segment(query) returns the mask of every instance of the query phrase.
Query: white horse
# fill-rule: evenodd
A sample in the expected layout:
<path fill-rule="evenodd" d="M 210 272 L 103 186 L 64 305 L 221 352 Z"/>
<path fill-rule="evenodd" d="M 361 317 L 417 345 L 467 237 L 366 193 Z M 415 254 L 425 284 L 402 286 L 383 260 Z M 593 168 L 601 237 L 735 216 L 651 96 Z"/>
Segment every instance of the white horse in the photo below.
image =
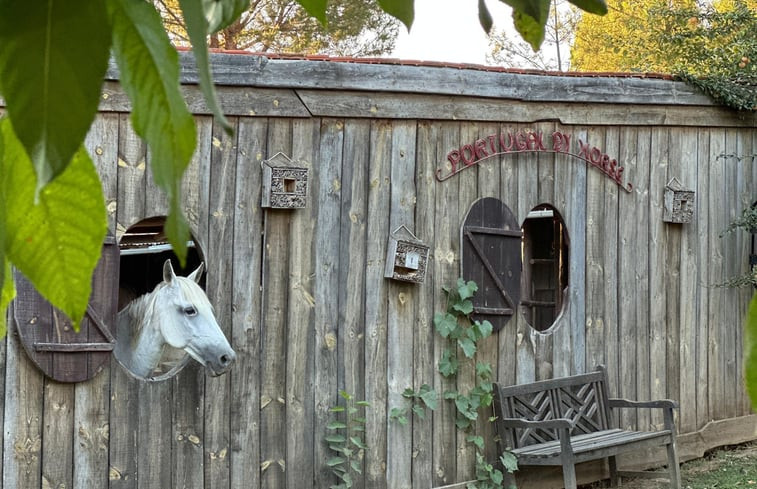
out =
<path fill-rule="evenodd" d="M 118 313 L 118 335 L 114 353 L 121 364 L 134 374 L 143 378 L 151 378 L 165 352 L 177 351 L 183 355 L 182 349 L 206 368 L 212 376 L 217 376 L 226 372 L 235 360 L 236 355 L 217 323 L 207 297 L 198 284 L 204 268 L 203 263 L 187 277 L 176 276 L 171 263 L 168 259 L 163 266 L 163 281 L 151 292 L 136 298 Z"/>

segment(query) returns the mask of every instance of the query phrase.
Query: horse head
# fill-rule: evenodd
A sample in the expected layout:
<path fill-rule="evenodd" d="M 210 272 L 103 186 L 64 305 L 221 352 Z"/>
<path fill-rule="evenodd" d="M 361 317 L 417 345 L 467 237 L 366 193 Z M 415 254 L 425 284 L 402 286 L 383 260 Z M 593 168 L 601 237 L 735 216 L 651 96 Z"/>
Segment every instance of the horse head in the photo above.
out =
<path fill-rule="evenodd" d="M 156 288 L 155 312 L 158 316 L 157 323 L 164 340 L 171 347 L 183 350 L 200 363 L 215 377 L 228 371 L 237 356 L 217 323 L 211 305 L 202 289 L 198 284 L 204 269 L 203 263 L 187 277 L 176 276 L 169 259 L 164 263 L 163 272 L 164 282 Z"/>

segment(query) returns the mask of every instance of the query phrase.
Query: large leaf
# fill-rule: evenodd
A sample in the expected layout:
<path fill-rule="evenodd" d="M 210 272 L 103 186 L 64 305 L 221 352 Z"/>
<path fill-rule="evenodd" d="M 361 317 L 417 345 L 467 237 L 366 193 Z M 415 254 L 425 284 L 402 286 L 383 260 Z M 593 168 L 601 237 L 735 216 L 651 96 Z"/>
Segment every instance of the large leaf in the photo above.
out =
<path fill-rule="evenodd" d="M 540 21 L 521 11 L 514 11 L 513 16 L 514 26 L 523 39 L 531 46 L 534 51 L 538 51 L 544 39 L 545 33 L 545 26 L 546 18 L 544 21 Z"/>
<path fill-rule="evenodd" d="M 410 0 L 378 0 L 379 6 L 386 12 L 401 21 L 405 26 L 409 31 L 414 21 L 414 1 Z"/>
<path fill-rule="evenodd" d="M 14 133 L 9 120 L 5 118 L 0 124 L 0 133 L 3 139 L 4 151 L 0 166 L 6 193 L 6 248 L 8 258 L 31 282 L 44 297 L 70 317 L 77 329 L 85 312 L 91 291 L 91 277 L 99 257 L 106 231 L 106 215 L 100 180 L 91 159 L 83 148 L 76 152 L 66 170 L 42 189 L 35 204 L 34 170 L 32 164 Z"/>
<path fill-rule="evenodd" d="M 536 21 L 541 21 L 543 26 L 546 21 L 549 11 L 551 0 L 499 0 L 512 7 L 514 16 L 517 13 L 525 15 Z"/>
<path fill-rule="evenodd" d="M 17 135 L 33 162 L 37 177 L 37 191 L 62 172 L 82 143 L 95 116 L 110 49 L 111 37 L 107 12 L 102 0 L 48 0 L 44 1 L 0 1 L 0 76 L 4 98 Z"/>
<path fill-rule="evenodd" d="M 573 4 L 585 11 L 591 13 L 599 15 L 604 15 L 608 13 L 608 8 L 605 0 L 568 0 Z"/>
<path fill-rule="evenodd" d="M 193 47 L 192 49 L 199 76 L 200 86 L 207 104 L 216 118 L 222 125 L 227 133 L 231 134 L 232 130 L 231 126 L 225 117 L 218 101 L 211 74 L 207 44 L 208 24 L 203 7 L 203 0 L 178 0 L 184 17 L 187 32 Z"/>
<path fill-rule="evenodd" d="M 228 26 L 236 20 L 250 5 L 250 0 L 202 0 L 203 9 L 208 25 L 208 32 L 216 32 Z"/>
<path fill-rule="evenodd" d="M 15 289 L 9 262 L 3 258 L 0 262 L 0 337 L 4 337 L 7 331 L 6 316 L 8 305 L 15 295 Z"/>
<path fill-rule="evenodd" d="M 491 30 L 493 24 L 493 20 L 490 12 L 484 0 L 479 0 L 478 4 L 479 20 L 480 24 L 486 33 L 489 34 Z"/>
<path fill-rule="evenodd" d="M 323 25 L 327 24 L 326 12 L 328 0 L 296 0 L 305 10 L 308 14 L 316 18 Z"/>
<path fill-rule="evenodd" d="M 186 245 L 189 235 L 189 230 L 181 212 L 180 181 L 194 151 L 196 143 L 196 131 L 194 121 L 188 110 L 179 87 L 179 65 L 177 52 L 170 43 L 159 16 L 152 5 L 142 0 L 107 0 L 113 24 L 114 53 L 121 75 L 120 81 L 132 102 L 133 106 L 131 119 L 136 132 L 146 140 L 151 150 L 151 167 L 156 183 L 168 194 L 170 210 L 165 229 L 176 254 L 183 263 L 186 256 Z"/>
<path fill-rule="evenodd" d="M 745 378 L 747 390 L 752 403 L 753 408 L 757 410 L 757 293 L 754 293 L 745 320 L 745 351 L 746 355 L 745 366 Z"/>

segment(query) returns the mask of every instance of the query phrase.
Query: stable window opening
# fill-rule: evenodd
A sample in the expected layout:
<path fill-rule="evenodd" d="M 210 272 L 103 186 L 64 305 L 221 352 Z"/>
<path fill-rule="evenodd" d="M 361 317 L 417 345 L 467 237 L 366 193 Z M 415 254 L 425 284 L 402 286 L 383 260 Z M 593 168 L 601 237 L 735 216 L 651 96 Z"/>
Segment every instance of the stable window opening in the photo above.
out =
<path fill-rule="evenodd" d="M 119 311 L 123 310 L 131 301 L 153 290 L 163 279 L 163 265 L 169 258 L 177 275 L 187 276 L 203 262 L 202 254 L 193 237 L 189 240 L 186 266 L 181 268 L 177 258 L 163 231 L 166 216 L 157 216 L 142 220 L 127 229 L 119 240 L 120 258 L 120 272 L 118 306 Z M 158 366 L 147 379 L 152 380 L 161 380 L 172 377 L 182 369 L 189 359 L 185 351 L 167 347 L 164 351 Z M 128 337 L 129 332 L 118 331 L 118 339 Z M 204 290 L 205 282 L 204 275 L 199 284 Z"/>
<path fill-rule="evenodd" d="M 559 212 L 550 204 L 541 204 L 531 210 L 522 225 L 521 251 L 523 271 L 521 277 L 521 312 L 528 324 L 538 331 L 543 332 L 551 327 L 562 312 L 566 299 L 569 275 L 569 240 L 566 226 Z"/>

